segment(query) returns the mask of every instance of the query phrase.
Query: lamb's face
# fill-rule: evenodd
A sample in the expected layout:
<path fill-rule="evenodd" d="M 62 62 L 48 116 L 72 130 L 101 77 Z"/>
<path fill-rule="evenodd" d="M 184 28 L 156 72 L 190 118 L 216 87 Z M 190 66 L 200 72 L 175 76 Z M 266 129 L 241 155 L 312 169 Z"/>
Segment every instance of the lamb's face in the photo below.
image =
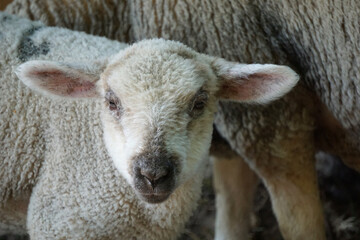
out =
<path fill-rule="evenodd" d="M 48 95 L 75 98 L 100 98 L 104 102 L 102 114 L 105 142 L 107 148 L 117 168 L 133 187 L 140 197 L 147 202 L 156 203 L 164 201 L 178 186 L 194 177 L 200 177 L 197 173 L 205 162 L 211 138 L 213 116 L 216 109 L 216 102 L 220 99 L 233 101 L 266 103 L 287 93 L 298 81 L 297 75 L 286 66 L 250 64 L 248 65 L 231 62 L 197 53 L 180 43 L 162 40 L 147 40 L 130 47 L 117 55 L 110 61 L 91 62 L 83 65 L 43 61 L 31 61 L 21 65 L 17 72 L 18 77 L 31 88 Z"/>
<path fill-rule="evenodd" d="M 140 197 L 147 202 L 156 203 L 165 200 L 174 190 L 178 186 L 193 177 L 200 169 L 206 159 L 211 139 L 213 118 L 216 107 L 216 99 L 215 94 L 218 90 L 216 78 L 209 64 L 204 64 L 204 57 L 180 45 L 172 43 L 168 46 L 141 44 L 130 48 L 116 57 L 105 70 L 102 76 L 102 84 L 104 104 L 103 120 L 105 141 L 108 150 L 118 169 L 134 188 Z"/>

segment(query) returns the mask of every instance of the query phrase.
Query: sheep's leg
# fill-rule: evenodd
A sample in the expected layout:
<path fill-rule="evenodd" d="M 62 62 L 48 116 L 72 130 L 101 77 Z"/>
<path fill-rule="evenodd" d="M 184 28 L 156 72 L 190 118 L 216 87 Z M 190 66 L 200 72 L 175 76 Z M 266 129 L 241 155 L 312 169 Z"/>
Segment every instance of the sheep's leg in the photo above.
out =
<path fill-rule="evenodd" d="M 243 160 L 240 156 L 231 150 L 230 148 L 223 145 L 222 149 L 217 154 L 213 154 L 212 157 L 214 161 L 214 185 L 216 193 L 216 208 L 215 239 L 219 240 L 224 239 L 228 240 L 235 239 L 239 239 L 243 240 L 250 239 L 250 228 L 251 223 L 250 219 L 253 208 L 253 198 L 258 182 L 258 178 L 256 175 Z"/>
<path fill-rule="evenodd" d="M 323 210 L 320 201 L 315 168 L 314 152 L 309 150 L 312 146 L 310 140 L 306 145 L 306 141 L 290 142 L 281 146 L 281 152 L 274 151 L 270 160 L 263 166 L 257 166 L 258 172 L 265 184 L 270 194 L 274 212 L 277 218 L 281 232 L 285 240 L 300 240 L 304 239 L 311 240 L 325 240 L 325 235 L 323 214 Z M 283 151 L 285 146 L 286 152 Z"/>
<path fill-rule="evenodd" d="M 317 127 L 315 119 L 317 111 L 315 100 L 309 97 L 308 90 L 298 85 L 293 91 L 280 100 L 266 106 L 260 106 L 249 108 L 219 102 L 220 107 L 215 120 L 216 127 L 221 135 L 231 144 L 232 148 L 237 150 L 256 172 L 263 181 L 269 191 L 274 211 L 278 221 L 281 232 L 286 240 L 325 240 L 324 217 L 320 200 L 315 169 L 315 148 L 314 131 Z"/>

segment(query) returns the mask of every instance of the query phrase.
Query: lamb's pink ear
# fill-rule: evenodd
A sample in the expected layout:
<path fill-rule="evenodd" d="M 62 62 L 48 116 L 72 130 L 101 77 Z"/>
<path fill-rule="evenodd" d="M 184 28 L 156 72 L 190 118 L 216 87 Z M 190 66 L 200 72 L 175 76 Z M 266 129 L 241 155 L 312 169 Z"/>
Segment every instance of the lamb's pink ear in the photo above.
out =
<path fill-rule="evenodd" d="M 219 98 L 228 100 L 253 103 L 266 103 L 281 97 L 291 90 L 296 84 L 299 78 L 297 74 L 288 67 L 279 65 L 265 64 L 238 64 L 226 61 L 222 59 L 218 59 L 214 64 L 216 73 L 218 75 L 220 82 Z"/>
<path fill-rule="evenodd" d="M 29 61 L 19 66 L 16 71 L 17 76 L 30 88 L 47 95 L 53 96 L 77 98 L 90 98 L 98 96 L 96 85 L 96 83 L 99 79 L 101 70 L 100 64 L 94 64 L 91 70 L 92 66 L 84 66 L 72 64 L 67 64 L 49 61 Z"/>

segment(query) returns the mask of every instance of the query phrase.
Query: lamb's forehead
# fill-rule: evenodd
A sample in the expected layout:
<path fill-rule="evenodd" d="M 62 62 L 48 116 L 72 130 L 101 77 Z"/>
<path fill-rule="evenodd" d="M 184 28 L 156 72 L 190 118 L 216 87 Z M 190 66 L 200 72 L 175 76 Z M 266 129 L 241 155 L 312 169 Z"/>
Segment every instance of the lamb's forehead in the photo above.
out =
<path fill-rule="evenodd" d="M 213 74 L 209 64 L 203 59 L 201 55 L 179 43 L 168 41 L 154 41 L 150 40 L 132 46 L 115 56 L 103 74 L 107 85 L 110 88 L 116 93 L 122 94 L 131 92 L 134 94 L 149 91 L 153 91 L 180 92 L 186 95 L 191 94 L 203 87 L 210 87 Z"/>
<path fill-rule="evenodd" d="M 150 40 L 144 40 L 134 44 L 124 49 L 118 54 L 113 58 L 110 64 L 117 62 L 120 60 L 125 61 L 129 58 L 133 56 L 141 56 L 145 54 L 163 53 L 167 53 L 169 54 L 173 53 L 181 56 L 185 58 L 194 58 L 199 54 L 193 50 L 185 45 L 179 42 L 161 39 L 152 39 Z"/>

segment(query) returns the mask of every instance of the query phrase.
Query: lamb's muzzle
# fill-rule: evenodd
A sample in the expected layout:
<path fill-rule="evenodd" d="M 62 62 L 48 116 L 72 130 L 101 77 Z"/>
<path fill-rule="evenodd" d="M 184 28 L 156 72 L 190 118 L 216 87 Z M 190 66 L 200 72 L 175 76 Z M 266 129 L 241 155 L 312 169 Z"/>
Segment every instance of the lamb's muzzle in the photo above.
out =
<path fill-rule="evenodd" d="M 134 172 L 134 185 L 138 196 L 143 200 L 149 203 L 159 203 L 164 201 L 168 198 L 175 188 L 175 178 L 176 166 L 173 160 L 174 158 L 153 154 L 149 155 L 143 154 L 139 156 L 134 160 L 133 174 Z"/>

